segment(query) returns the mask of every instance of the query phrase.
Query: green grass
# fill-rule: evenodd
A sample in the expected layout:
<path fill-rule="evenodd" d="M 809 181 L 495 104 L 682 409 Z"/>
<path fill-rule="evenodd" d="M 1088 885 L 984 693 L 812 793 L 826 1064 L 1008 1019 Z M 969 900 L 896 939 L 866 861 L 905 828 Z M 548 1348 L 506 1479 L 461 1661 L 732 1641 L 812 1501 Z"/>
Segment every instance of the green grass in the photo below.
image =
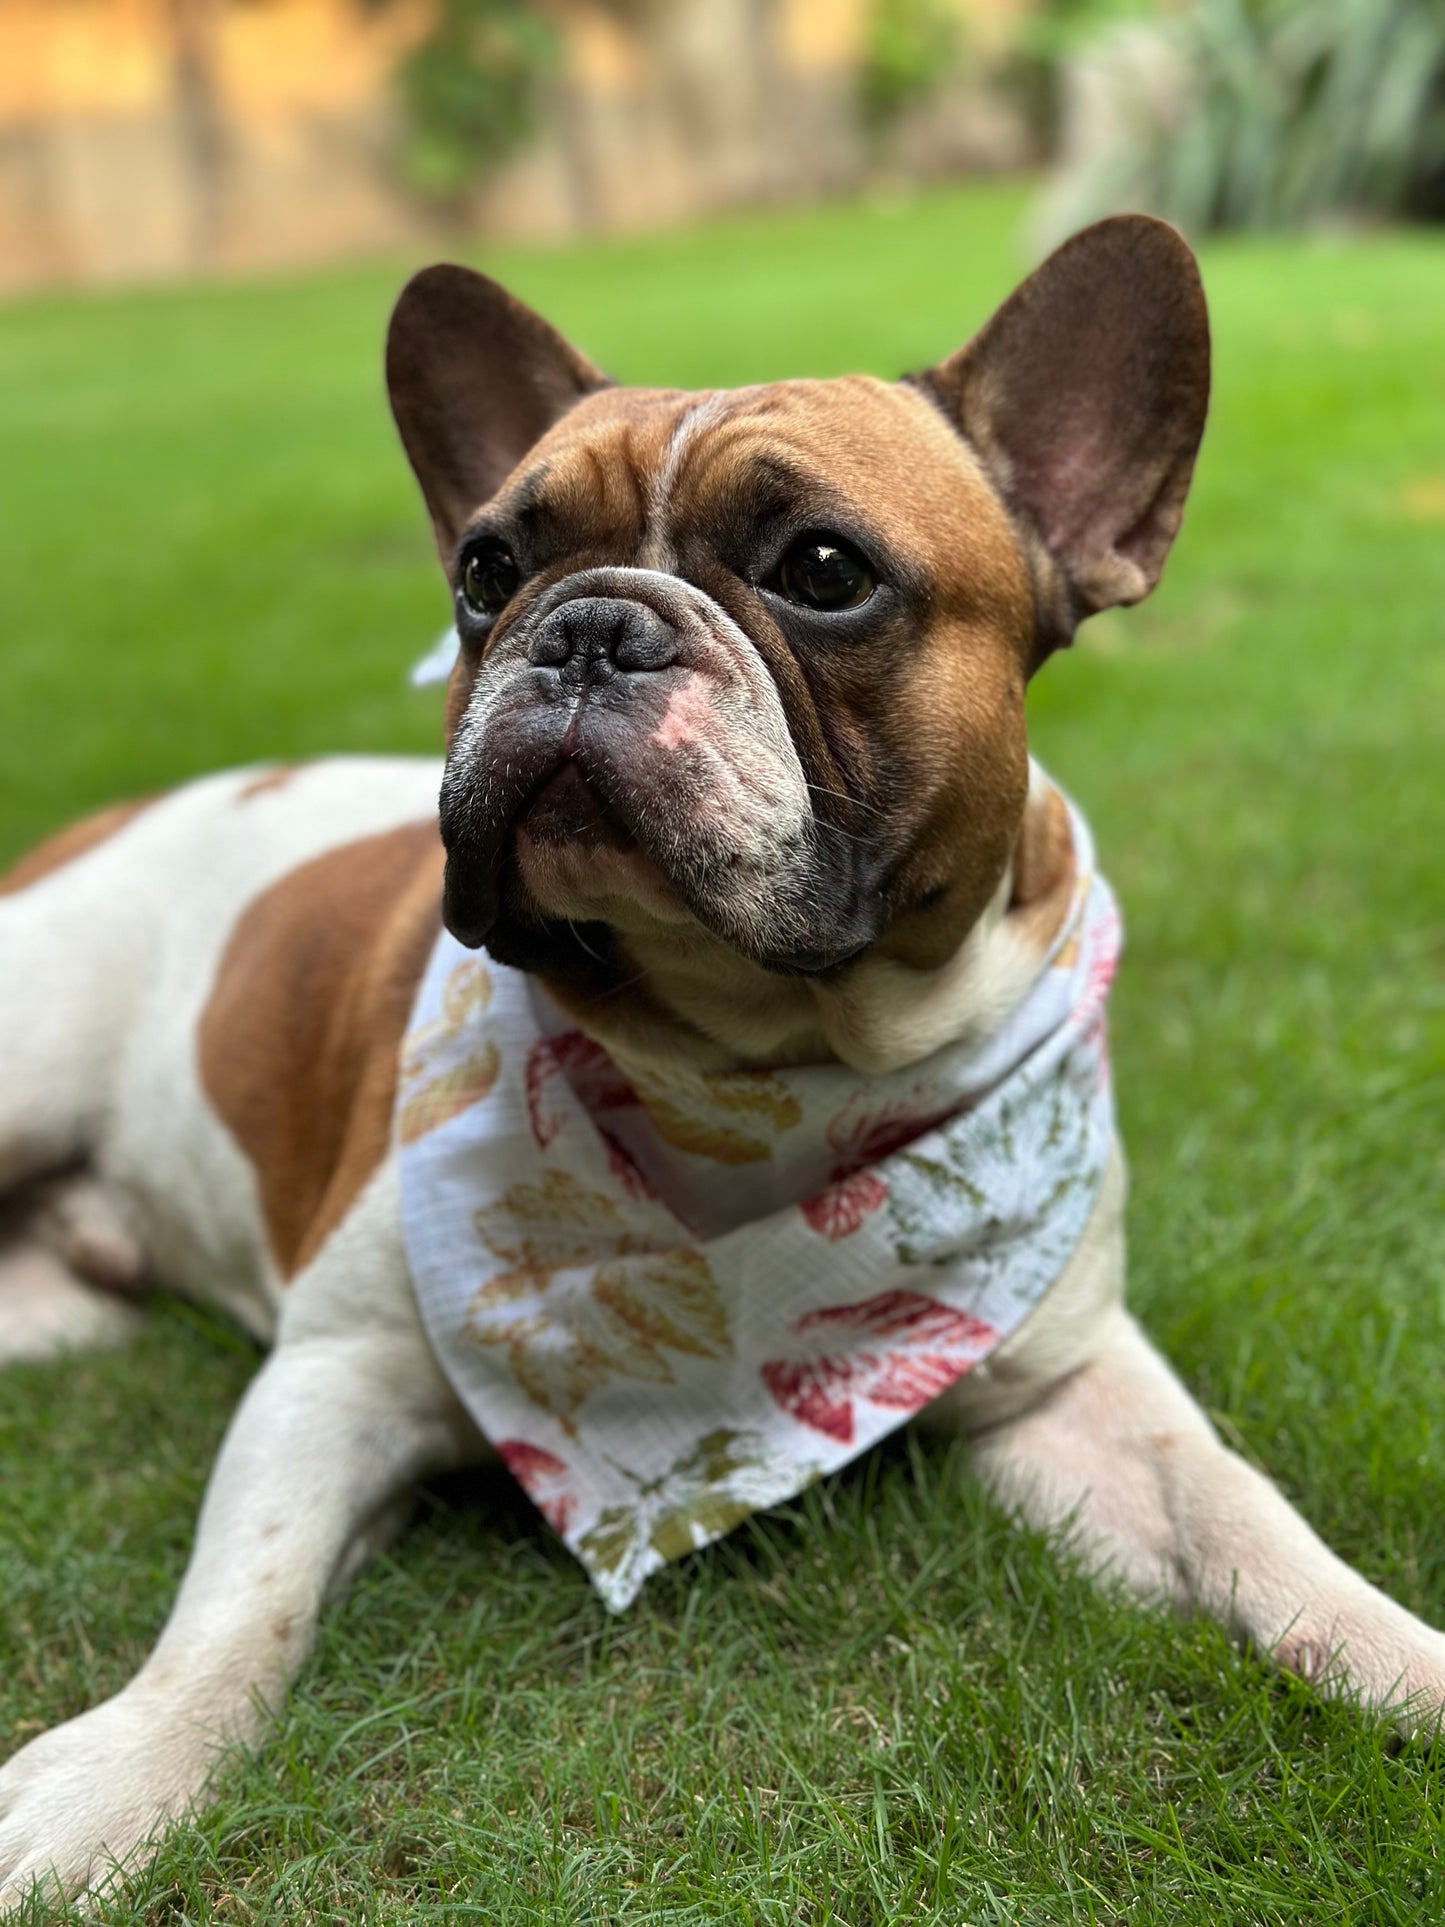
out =
<path fill-rule="evenodd" d="M 902 1441 L 657 1581 L 614 1623 L 502 1476 L 459 1480 L 428 1497 L 419 1525 L 334 1608 L 270 1747 L 241 1763 L 103 1921 L 751 1923 L 1422 1923 L 1445 1914 L 1442 1758 L 1272 1675 L 1218 1634 L 1104 1597 L 982 1499 L 962 1453 Z M 1445 1081 L 1445 248 L 1429 235 L 1215 245 L 1204 258 L 1217 338 L 1217 400 L 1185 533 L 1158 598 L 1048 667 L 1033 695 L 1035 747 L 1087 806 L 1130 925 L 1115 1022 L 1120 1107 L 1133 1161 L 1133 1300 L 1208 1408 L 1349 1559 L 1424 1615 L 1445 1622 L 1445 1254 L 1441 1118 Z M 246 757 L 434 745 L 437 703 L 402 688 L 403 667 L 445 619 L 440 580 L 380 395 L 379 340 L 398 273 L 366 270 L 293 284 L 29 304 L 0 313 L 1 857 L 84 806 Z M 257 1359 L 209 1317 L 165 1304 L 131 1354 L 7 1376 L 0 1404 L 0 1752 L 123 1683 L 163 1620 L 225 1417 Z M 921 364 L 955 345 L 1017 277 L 1018 192 L 993 189 L 732 224 L 702 234 L 487 261 L 622 376 L 682 384 Z"/>

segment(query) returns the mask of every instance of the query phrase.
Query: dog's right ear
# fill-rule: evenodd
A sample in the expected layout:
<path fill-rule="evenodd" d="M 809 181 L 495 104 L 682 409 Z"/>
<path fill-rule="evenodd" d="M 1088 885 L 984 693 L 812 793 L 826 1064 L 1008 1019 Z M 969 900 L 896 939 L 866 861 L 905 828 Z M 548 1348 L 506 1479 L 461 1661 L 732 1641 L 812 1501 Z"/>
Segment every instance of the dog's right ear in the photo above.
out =
<path fill-rule="evenodd" d="M 459 265 L 439 264 L 420 271 L 404 287 L 391 317 L 386 350 L 386 374 L 393 415 L 430 512 L 444 563 L 450 563 L 463 527 L 546 430 L 584 396 L 610 383 L 543 319 L 487 277 Z"/>

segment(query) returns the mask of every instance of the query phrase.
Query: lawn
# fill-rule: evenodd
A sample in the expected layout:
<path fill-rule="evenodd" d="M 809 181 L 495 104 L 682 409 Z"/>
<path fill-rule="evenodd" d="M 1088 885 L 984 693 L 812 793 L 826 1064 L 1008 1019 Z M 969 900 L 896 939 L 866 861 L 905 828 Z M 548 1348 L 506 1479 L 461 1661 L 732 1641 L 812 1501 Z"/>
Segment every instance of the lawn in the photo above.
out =
<path fill-rule="evenodd" d="M 1445 1916 L 1445 1758 L 1275 1677 L 1217 1633 L 1100 1595 L 1047 1543 L 1014 1530 L 971 1482 L 965 1453 L 902 1441 L 659 1579 L 615 1622 L 502 1475 L 456 1480 L 426 1496 L 415 1528 L 333 1608 L 270 1748 L 227 1769 L 210 1804 L 100 1918 L 106 1922 L 873 1923 L 1416 1923 Z M 1098 621 L 1033 691 L 1034 746 L 1089 810 L 1130 931 L 1114 1022 L 1119 1098 L 1133 1165 L 1133 1301 L 1217 1421 L 1347 1557 L 1413 1608 L 1445 1624 L 1445 992 L 1445 244 L 1428 234 L 1213 244 L 1203 260 L 1217 330 L 1216 403 L 1183 536 L 1154 602 Z M 28 303 L 0 312 L 0 860 L 82 808 L 233 760 L 436 744 L 437 697 L 404 688 L 404 668 L 445 620 L 440 574 L 382 402 L 378 348 L 399 266 L 269 285 Z M 0 1394 L 0 1754 L 122 1684 L 163 1621 L 212 1454 L 257 1354 L 221 1321 L 166 1302 L 129 1355 L 13 1373 Z M 732 223 L 691 235 L 485 260 L 622 377 L 681 385 L 925 364 L 969 333 L 1019 274 L 1020 192 L 995 188 Z"/>

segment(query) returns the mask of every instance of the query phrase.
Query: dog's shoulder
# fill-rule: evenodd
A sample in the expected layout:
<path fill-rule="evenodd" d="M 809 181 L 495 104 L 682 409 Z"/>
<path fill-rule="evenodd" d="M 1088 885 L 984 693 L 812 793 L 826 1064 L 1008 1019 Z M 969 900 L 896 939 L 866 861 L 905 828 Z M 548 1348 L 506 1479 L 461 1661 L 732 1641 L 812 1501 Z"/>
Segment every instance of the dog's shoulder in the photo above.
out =
<path fill-rule="evenodd" d="M 400 1043 L 421 974 L 441 926 L 443 852 L 434 815 L 338 844 L 285 873 L 245 907 L 226 944 L 198 1028 L 198 1063 L 206 1098 L 254 1167 L 272 1255 L 283 1276 L 298 1271 L 345 1215 L 389 1149 Z"/>

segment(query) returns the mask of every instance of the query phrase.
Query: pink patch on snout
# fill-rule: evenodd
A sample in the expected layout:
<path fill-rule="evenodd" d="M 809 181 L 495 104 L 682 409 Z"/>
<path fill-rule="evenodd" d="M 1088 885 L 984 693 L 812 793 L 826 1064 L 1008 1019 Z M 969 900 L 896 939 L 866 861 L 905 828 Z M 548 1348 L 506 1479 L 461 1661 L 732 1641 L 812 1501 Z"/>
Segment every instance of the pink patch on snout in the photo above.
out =
<path fill-rule="evenodd" d="M 652 738 L 656 745 L 666 750 L 675 750 L 697 739 L 712 718 L 712 705 L 702 678 L 695 675 L 675 689 L 669 698 L 668 706 Z"/>

